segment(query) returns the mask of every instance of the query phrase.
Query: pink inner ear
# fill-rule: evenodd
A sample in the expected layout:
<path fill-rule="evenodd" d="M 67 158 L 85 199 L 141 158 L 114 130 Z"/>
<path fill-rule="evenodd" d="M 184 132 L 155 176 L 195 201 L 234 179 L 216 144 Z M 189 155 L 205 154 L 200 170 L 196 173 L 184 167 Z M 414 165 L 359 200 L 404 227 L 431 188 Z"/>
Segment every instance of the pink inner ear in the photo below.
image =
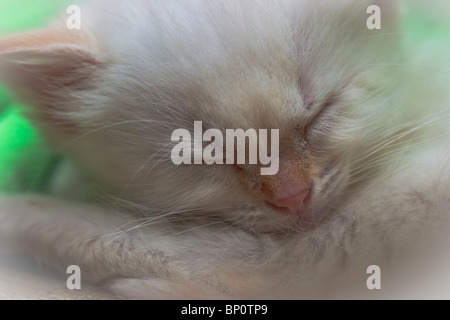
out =
<path fill-rule="evenodd" d="M 52 29 L 47 29 L 34 32 L 21 34 L 0 39 L 0 80 L 9 86 L 19 100 L 35 107 L 36 113 L 44 125 L 58 126 L 63 124 L 65 130 L 69 127 L 73 127 L 69 119 L 61 119 L 61 115 L 72 110 L 67 110 L 67 92 L 85 89 L 89 80 L 102 63 L 99 55 L 88 36 L 80 32 L 68 30 L 56 31 Z"/>
<path fill-rule="evenodd" d="M 0 68 L 2 72 L 0 75 L 0 80 L 10 83 L 14 86 L 18 82 L 22 82 L 27 90 L 34 90 L 45 89 L 42 87 L 26 86 L 28 84 L 35 83 L 29 79 L 38 79 L 42 86 L 50 85 L 60 87 L 69 86 L 76 82 L 90 77 L 90 73 L 101 63 L 98 51 L 91 38 L 83 32 L 64 29 L 62 30 L 45 29 L 42 30 L 20 34 L 3 38 L 0 38 Z"/>
<path fill-rule="evenodd" d="M 32 48 L 41 48 L 58 42 L 51 33 L 45 34 L 41 32 L 29 32 L 31 33 L 22 34 L 15 36 L 11 36 L 0 39 L 0 54 L 2 53 L 14 51 L 24 50 Z"/>
<path fill-rule="evenodd" d="M 86 49 L 95 50 L 96 47 L 95 42 L 87 33 L 80 30 L 69 30 L 63 27 L 59 28 L 50 28 L 38 30 L 0 38 L 0 54 L 7 52 L 42 48 L 46 48 L 55 45 L 75 45 Z"/>

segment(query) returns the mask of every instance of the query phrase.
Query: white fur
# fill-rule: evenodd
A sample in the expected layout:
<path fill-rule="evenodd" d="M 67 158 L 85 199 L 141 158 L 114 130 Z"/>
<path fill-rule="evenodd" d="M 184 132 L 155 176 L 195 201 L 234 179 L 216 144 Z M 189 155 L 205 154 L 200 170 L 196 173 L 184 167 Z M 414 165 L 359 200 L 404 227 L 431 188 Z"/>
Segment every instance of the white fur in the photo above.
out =
<path fill-rule="evenodd" d="M 33 118 L 60 151 L 73 160 L 78 170 L 93 177 L 88 183 L 104 192 L 103 199 L 89 205 L 65 202 L 51 198 L 1 199 L 0 223 L 0 236 L 9 242 L 24 244 L 56 268 L 63 270 L 66 264 L 79 264 L 92 281 L 107 283 L 122 298 L 295 298 L 390 297 L 421 296 L 425 293 L 408 279 L 430 247 L 440 250 L 447 242 L 449 195 L 449 102 L 445 86 L 450 76 L 436 60 L 431 64 L 414 58 L 410 48 L 403 46 L 393 13 L 380 32 L 365 29 L 365 7 L 374 2 L 394 12 L 393 2 L 378 1 L 284 0 L 179 0 L 97 1 L 82 5 L 83 18 L 81 44 L 36 50 L 14 51 L 0 56 L 0 67 L 36 63 L 45 71 L 56 62 L 69 65 L 71 60 L 58 60 L 67 53 L 85 66 L 72 75 L 80 87 L 52 85 L 53 96 L 42 101 L 58 108 L 36 108 Z M 306 153 L 314 157 L 310 172 L 330 172 L 322 178 L 315 176 L 307 223 L 272 210 L 244 184 L 233 166 L 174 166 L 170 160 L 171 132 L 177 128 L 191 128 L 194 120 L 201 120 L 212 128 L 280 128 L 281 151 L 307 166 Z M 373 293 L 365 288 L 366 269 L 370 263 L 383 267 L 383 291 Z M 329 105 L 304 137 L 301 132 L 329 101 Z M 259 177 L 246 167 L 248 184 L 259 187 Z M 437 255 L 428 268 L 447 262 L 447 256 Z M 42 120 L 41 113 L 51 113 L 50 120 Z M 332 174 L 336 174 L 335 183 L 327 186 Z M 441 290 L 449 289 L 446 275 Z M 75 130 L 61 130 L 68 122 Z"/>

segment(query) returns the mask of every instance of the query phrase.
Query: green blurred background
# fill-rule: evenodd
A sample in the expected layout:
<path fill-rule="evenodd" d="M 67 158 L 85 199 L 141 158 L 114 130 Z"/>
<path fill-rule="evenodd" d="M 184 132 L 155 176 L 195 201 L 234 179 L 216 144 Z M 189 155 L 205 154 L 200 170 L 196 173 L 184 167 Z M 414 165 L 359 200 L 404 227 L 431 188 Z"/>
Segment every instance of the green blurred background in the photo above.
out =
<path fill-rule="evenodd" d="M 21 106 L 17 103 L 5 88 L 0 85 L 0 192 L 4 193 L 27 189 L 40 190 L 42 186 L 49 164 L 53 163 L 55 155 L 44 147 L 38 133 L 20 113 Z M 68 1 L 64 0 L 0 0 L 0 36 L 35 28 L 46 24 L 49 18 L 61 10 Z"/>
<path fill-rule="evenodd" d="M 42 145 L 41 139 L 36 131 L 20 114 L 20 106 L 13 98 L 6 89 L 0 86 L 0 192 L 4 193 L 27 189 L 37 191 L 42 190 L 46 175 L 55 158 L 54 154 Z M 450 49 L 450 0 L 404 0 L 405 13 L 403 20 L 403 29 L 410 41 L 445 41 Z M 43 25 L 58 12 L 62 11 L 71 1 L 63 0 L 0 0 L 0 36 L 37 27 Z M 438 3 L 439 7 L 433 5 Z"/>

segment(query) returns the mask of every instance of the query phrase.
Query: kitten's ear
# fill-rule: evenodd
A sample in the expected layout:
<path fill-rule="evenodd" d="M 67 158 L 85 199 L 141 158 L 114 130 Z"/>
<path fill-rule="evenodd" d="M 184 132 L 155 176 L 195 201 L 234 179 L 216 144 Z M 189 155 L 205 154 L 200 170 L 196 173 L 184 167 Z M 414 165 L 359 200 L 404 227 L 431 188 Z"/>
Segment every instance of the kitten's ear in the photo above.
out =
<path fill-rule="evenodd" d="M 102 59 L 92 39 L 89 35 L 78 30 L 58 30 L 50 28 L 32 32 L 0 38 L 0 82 L 6 83 L 19 99 L 28 104 L 36 107 L 39 120 L 69 124 L 66 119 L 60 119 L 61 115 L 69 110 L 61 110 L 71 94 L 86 87 L 89 81 L 102 64 Z M 45 123 L 46 126 L 54 123 Z"/>

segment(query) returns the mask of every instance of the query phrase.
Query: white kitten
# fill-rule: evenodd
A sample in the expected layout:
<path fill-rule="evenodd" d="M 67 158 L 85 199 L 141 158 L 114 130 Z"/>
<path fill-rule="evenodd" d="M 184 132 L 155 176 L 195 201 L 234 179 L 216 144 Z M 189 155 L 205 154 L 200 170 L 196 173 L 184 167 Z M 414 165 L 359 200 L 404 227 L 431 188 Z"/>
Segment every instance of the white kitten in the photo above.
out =
<path fill-rule="evenodd" d="M 448 230 L 449 192 L 448 99 L 443 95 L 449 75 L 419 67 L 404 46 L 396 25 L 401 17 L 396 1 L 268 0 L 142 0 L 138 1 L 95 1 L 80 5 L 82 12 L 82 30 L 68 30 L 63 19 L 43 30 L 0 39 L 0 76 L 22 100 L 35 106 L 30 117 L 56 149 L 72 160 L 72 175 L 55 185 L 55 195 L 2 198 L 0 202 L 0 238 L 4 243 L 31 251 L 33 255 L 64 272 L 69 264 L 80 265 L 85 280 L 107 285 L 121 297 L 137 298 L 291 298 L 376 296 L 366 288 L 366 267 L 379 264 L 383 273 L 382 297 L 405 297 L 405 293 L 430 294 L 421 287 L 410 290 L 409 276 L 422 277 L 415 268 L 431 247 L 438 251 L 448 240 L 441 228 Z M 260 165 L 174 165 L 171 160 L 171 133 L 178 128 L 191 129 L 197 119 L 207 128 L 280 129 L 280 170 L 275 176 L 260 176 Z M 373 3 L 382 8 L 382 30 L 368 30 L 366 8 Z M 60 200 L 80 188 L 103 190 L 71 202 Z M 446 261 L 439 253 L 428 268 Z"/>

